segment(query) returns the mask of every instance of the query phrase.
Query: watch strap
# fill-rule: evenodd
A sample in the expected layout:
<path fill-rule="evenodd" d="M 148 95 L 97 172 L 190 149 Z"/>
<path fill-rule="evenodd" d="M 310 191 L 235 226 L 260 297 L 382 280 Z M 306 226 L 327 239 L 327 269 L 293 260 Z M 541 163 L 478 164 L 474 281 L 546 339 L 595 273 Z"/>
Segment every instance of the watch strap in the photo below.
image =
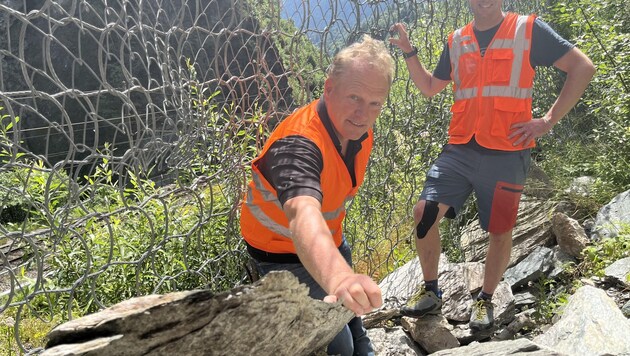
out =
<path fill-rule="evenodd" d="M 407 59 L 416 55 L 417 55 L 418 51 L 417 47 L 415 46 L 413 46 L 411 51 L 409 52 L 403 52 L 403 58 L 406 59 Z"/>

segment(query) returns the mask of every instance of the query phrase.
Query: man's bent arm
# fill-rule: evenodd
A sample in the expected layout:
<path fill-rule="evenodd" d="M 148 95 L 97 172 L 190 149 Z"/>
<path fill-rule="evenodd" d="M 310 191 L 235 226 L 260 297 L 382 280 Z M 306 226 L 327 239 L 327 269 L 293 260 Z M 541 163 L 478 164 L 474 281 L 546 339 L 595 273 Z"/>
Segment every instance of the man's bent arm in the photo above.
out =
<path fill-rule="evenodd" d="M 595 67 L 589 58 L 577 48 L 573 48 L 554 63 L 555 67 L 565 72 L 567 76 L 562 89 L 555 102 L 543 118 L 546 121 L 554 125 L 572 109 L 581 97 L 595 73 Z"/>
<path fill-rule="evenodd" d="M 556 100 L 552 106 L 542 118 L 520 123 L 512 124 L 511 129 L 512 131 L 508 137 L 514 140 L 513 145 L 517 146 L 522 144 L 527 145 L 535 139 L 544 135 L 552 129 L 577 103 L 587 87 L 595 72 L 595 67 L 589 58 L 577 48 L 573 48 L 557 60 L 553 65 L 562 71 L 566 72 L 567 76 L 563 86 Z"/>
<path fill-rule="evenodd" d="M 405 59 L 406 64 L 409 71 L 410 77 L 416 86 L 424 96 L 431 97 L 443 90 L 451 82 L 435 78 L 421 63 L 417 54 Z M 394 32 L 398 33 L 398 38 L 392 37 L 389 39 L 390 43 L 394 44 L 405 53 L 410 53 L 414 49 L 410 42 L 405 25 L 401 23 L 396 23 L 390 28 L 390 32 Z"/>
<path fill-rule="evenodd" d="M 424 96 L 431 97 L 443 90 L 451 82 L 436 78 L 426 70 L 419 60 L 417 55 L 416 56 L 405 59 L 410 75 L 410 77 L 416 86 Z"/>

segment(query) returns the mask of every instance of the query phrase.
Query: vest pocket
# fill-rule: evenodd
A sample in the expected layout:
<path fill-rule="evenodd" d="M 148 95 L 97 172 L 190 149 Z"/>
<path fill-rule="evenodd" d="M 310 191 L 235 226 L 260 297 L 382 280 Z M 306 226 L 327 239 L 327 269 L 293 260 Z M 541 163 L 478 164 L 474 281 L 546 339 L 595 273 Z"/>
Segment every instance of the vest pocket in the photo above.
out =
<path fill-rule="evenodd" d="M 511 75 L 513 59 L 514 55 L 511 49 L 495 49 L 487 51 L 486 55 L 488 64 L 485 69 L 486 69 L 487 77 L 492 84 L 498 84 L 505 85 L 509 83 Z"/>
<path fill-rule="evenodd" d="M 459 100 L 454 102 L 454 103 L 451 107 L 452 116 L 451 121 L 448 132 L 449 136 L 463 136 L 467 134 L 466 125 L 466 114 L 465 116 L 467 100 Z"/>
<path fill-rule="evenodd" d="M 526 121 L 529 117 L 528 109 L 526 103 L 523 99 L 518 99 L 506 97 L 495 97 L 493 101 L 494 107 L 494 112 L 491 133 L 494 136 L 505 137 L 509 136 L 511 124 L 518 122 Z"/>

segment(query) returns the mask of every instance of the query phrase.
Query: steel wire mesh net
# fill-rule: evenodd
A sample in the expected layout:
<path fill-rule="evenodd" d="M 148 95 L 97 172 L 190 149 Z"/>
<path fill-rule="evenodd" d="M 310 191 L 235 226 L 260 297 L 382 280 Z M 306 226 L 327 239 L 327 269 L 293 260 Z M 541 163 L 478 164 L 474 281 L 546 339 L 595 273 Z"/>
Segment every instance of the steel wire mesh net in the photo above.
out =
<path fill-rule="evenodd" d="M 49 328 L 63 320 L 72 319 L 134 296 L 198 288 L 224 290 L 247 282 L 246 259 L 238 228 L 238 208 L 249 173 L 248 165 L 275 124 L 294 109 L 320 96 L 326 68 L 335 51 L 365 34 L 387 41 L 391 23 L 406 22 L 423 63 L 432 71 L 450 31 L 467 23 L 471 16 L 464 1 L 373 1 L 111 0 L 0 0 L 0 160 L 0 260 L 0 322 L 12 320 L 16 341 L 22 351 L 42 346 L 20 337 L 25 322 L 37 319 Z M 396 77 L 390 98 L 375 128 L 376 141 L 368 175 L 358 198 L 350 205 L 345 230 L 354 250 L 355 268 L 378 279 L 413 257 L 411 209 L 421 190 L 424 173 L 445 141 L 451 99 L 448 91 L 431 99 L 423 98 L 410 80 L 398 51 L 390 48 L 397 61 Z M 531 13 L 541 6 L 537 1 L 512 1 L 507 5 Z M 474 210 L 460 219 L 475 219 Z"/>

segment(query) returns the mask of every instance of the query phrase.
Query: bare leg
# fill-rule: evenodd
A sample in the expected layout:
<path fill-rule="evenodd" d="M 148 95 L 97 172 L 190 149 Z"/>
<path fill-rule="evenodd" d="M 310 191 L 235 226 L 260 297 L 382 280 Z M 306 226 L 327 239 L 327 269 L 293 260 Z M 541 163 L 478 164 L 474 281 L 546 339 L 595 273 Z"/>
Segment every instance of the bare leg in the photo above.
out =
<path fill-rule="evenodd" d="M 512 230 L 499 234 L 489 233 L 489 248 L 487 253 L 485 265 L 484 280 L 482 290 L 486 293 L 493 294 L 505 271 L 509 263 L 511 254 L 512 242 Z"/>
<path fill-rule="evenodd" d="M 435 222 L 434 222 L 424 238 L 416 238 L 416 249 L 422 269 L 424 280 L 436 280 L 438 277 L 439 258 L 441 253 L 441 245 L 439 231 L 439 223 L 449 207 L 440 203 L 438 206 L 439 210 Z M 414 219 L 416 226 L 420 221 L 424 213 L 426 201 L 422 200 L 416 204 L 413 211 L 414 215 Z"/>

